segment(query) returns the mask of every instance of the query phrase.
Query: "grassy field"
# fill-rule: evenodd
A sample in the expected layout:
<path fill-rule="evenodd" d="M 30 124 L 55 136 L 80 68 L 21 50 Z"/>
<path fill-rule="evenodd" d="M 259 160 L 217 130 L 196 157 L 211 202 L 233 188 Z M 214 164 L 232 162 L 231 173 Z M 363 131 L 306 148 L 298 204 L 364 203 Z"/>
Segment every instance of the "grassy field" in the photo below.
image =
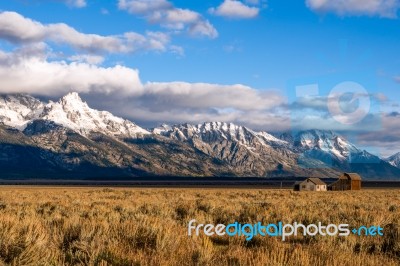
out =
<path fill-rule="evenodd" d="M 0 187 L 0 265 L 339 265 L 400 265 L 400 190 L 368 190 L 353 192 L 298 193 L 287 190 L 227 189 L 148 189 L 128 188 Z M 385 229 L 383 237 L 361 237 L 352 235 L 348 237 L 296 237 L 284 242 L 277 238 L 257 237 L 248 242 L 242 237 L 225 237 L 187 236 L 187 224 L 191 218 L 203 223 L 254 222 L 276 222 L 331 223 L 348 223 L 352 225 L 382 225 Z"/>

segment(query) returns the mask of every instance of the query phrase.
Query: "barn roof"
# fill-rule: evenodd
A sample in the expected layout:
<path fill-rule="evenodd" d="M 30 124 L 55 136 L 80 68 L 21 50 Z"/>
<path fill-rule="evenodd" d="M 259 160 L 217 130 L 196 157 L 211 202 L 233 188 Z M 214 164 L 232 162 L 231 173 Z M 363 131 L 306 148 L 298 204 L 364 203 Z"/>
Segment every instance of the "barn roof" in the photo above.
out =
<path fill-rule="evenodd" d="M 308 178 L 308 180 L 309 180 L 315 184 L 318 185 L 325 185 L 327 184 L 318 178 Z"/>
<path fill-rule="evenodd" d="M 344 174 L 339 177 L 341 179 L 347 179 L 347 178 L 351 180 L 361 180 L 361 176 L 359 174 L 355 173 L 342 173 Z"/>

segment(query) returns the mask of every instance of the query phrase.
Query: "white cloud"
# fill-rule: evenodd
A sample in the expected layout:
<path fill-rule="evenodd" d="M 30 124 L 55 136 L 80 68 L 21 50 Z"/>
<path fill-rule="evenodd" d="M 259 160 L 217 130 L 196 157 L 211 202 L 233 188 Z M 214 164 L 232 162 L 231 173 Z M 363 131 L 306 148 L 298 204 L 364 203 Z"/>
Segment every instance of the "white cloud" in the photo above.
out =
<path fill-rule="evenodd" d="M 65 2 L 70 6 L 80 8 L 86 7 L 87 3 L 86 4 L 86 0 L 63 0 L 61 1 Z"/>
<path fill-rule="evenodd" d="M 218 33 L 214 26 L 200 14 L 194 11 L 187 9 L 177 8 L 170 2 L 166 0 L 119 0 L 118 5 L 119 9 L 124 10 L 132 14 L 143 16 L 149 23 L 159 24 L 161 26 L 168 29 L 179 31 L 187 30 L 191 35 L 200 36 L 205 36 L 211 38 L 217 38 Z"/>
<path fill-rule="evenodd" d="M 241 84 L 231 85 L 226 85 L 203 83 L 197 83 L 175 82 L 163 83 L 152 82 L 144 84 L 144 89 L 145 97 L 151 97 L 152 101 L 151 105 L 156 109 L 166 103 L 174 103 L 168 108 L 177 108 L 181 107 L 194 108 L 205 108 L 209 107 L 216 108 L 236 108 L 242 110 L 259 110 L 270 109 L 279 106 L 284 103 L 284 99 L 280 94 L 269 91 L 256 90 L 250 87 Z"/>
<path fill-rule="evenodd" d="M 208 22 L 210 21 L 201 21 L 191 25 L 189 28 L 189 34 L 193 35 L 191 36 L 195 36 L 199 35 L 202 36 L 206 36 L 210 38 L 215 38 L 218 36 L 218 32 L 217 31 L 213 26 L 213 25 Z"/>
<path fill-rule="evenodd" d="M 23 48 L 10 53 L 0 51 L 0 91 L 3 93 L 28 93 L 46 95 L 61 95 L 67 92 L 72 91 L 87 93 L 116 94 L 120 96 L 127 95 L 134 95 L 141 92 L 142 86 L 137 70 L 118 65 L 113 67 L 106 68 L 97 66 L 86 62 L 76 62 L 68 63 L 64 61 L 48 61 L 43 46 L 38 46 L 34 49 L 31 45 L 28 49 Z"/>
<path fill-rule="evenodd" d="M 24 17 L 15 12 L 0 12 L 0 38 L 8 40 L 12 42 L 38 42 L 44 40 L 46 37 L 46 27 L 40 23 Z"/>
<path fill-rule="evenodd" d="M 231 18 L 245 19 L 254 18 L 258 16 L 259 12 L 259 8 L 257 7 L 251 7 L 246 5 L 240 1 L 234 0 L 224 0 L 224 2 L 219 6 L 215 8 L 211 8 L 209 9 L 209 13 L 214 15 L 226 17 Z"/>
<path fill-rule="evenodd" d="M 36 21 L 26 18 L 15 12 L 2 12 L 0 15 L 0 39 L 4 39 L 14 43 L 23 44 L 49 41 L 60 44 L 67 44 L 78 50 L 90 53 L 99 53 L 103 52 L 114 53 L 123 53 L 134 52 L 138 50 L 149 50 L 164 51 L 168 50 L 168 46 L 170 39 L 166 34 L 159 32 L 148 32 L 144 35 L 133 32 L 128 32 L 121 35 L 109 36 L 103 36 L 95 34 L 87 34 L 79 32 L 73 28 L 63 23 L 51 24 L 42 24 Z"/>
<path fill-rule="evenodd" d="M 397 17 L 397 13 L 400 7 L 400 0 L 306 0 L 306 5 L 312 10 L 318 12 L 331 12 L 341 16 L 352 15 L 359 15 L 376 16 L 389 18 L 393 18 Z"/>

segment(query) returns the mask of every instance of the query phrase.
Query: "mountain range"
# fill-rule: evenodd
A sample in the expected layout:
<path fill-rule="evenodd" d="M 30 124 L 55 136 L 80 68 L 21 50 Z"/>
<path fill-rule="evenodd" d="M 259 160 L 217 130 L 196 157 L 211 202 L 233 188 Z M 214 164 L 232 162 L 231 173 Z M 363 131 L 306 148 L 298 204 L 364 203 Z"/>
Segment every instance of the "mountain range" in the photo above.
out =
<path fill-rule="evenodd" d="M 339 134 L 331 131 L 312 130 L 284 133 L 278 135 L 255 131 L 243 126 L 220 122 L 207 122 L 199 124 L 162 125 L 152 129 L 145 129 L 128 120 L 117 117 L 108 112 L 92 109 L 82 100 L 78 94 L 73 92 L 66 95 L 56 102 L 45 103 L 34 97 L 24 94 L 0 95 L 0 178 L 128 178 L 154 176 L 177 176 L 200 177 L 204 176 L 223 177 L 285 177 L 304 176 L 335 177 L 342 171 L 358 172 L 366 179 L 400 179 L 400 153 L 384 160 L 357 147 Z"/>

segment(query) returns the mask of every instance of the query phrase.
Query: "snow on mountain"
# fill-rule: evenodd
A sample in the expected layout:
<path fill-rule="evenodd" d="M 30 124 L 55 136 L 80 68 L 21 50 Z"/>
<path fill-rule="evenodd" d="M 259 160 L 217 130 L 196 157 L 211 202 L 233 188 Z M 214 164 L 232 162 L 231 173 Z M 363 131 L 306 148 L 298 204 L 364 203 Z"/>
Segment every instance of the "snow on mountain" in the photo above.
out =
<path fill-rule="evenodd" d="M 265 132 L 261 131 L 263 132 L 258 132 L 257 135 L 260 138 L 265 142 L 270 144 L 271 145 L 276 146 L 274 145 L 283 146 L 287 146 L 289 143 L 286 141 L 278 138 L 266 132 Z"/>
<path fill-rule="evenodd" d="M 77 93 L 73 92 L 66 95 L 57 102 L 50 101 L 46 106 L 38 100 L 30 96 L 22 95 L 4 96 L 0 97 L 0 122 L 6 125 L 23 131 L 29 123 L 35 120 L 40 119 L 53 122 L 57 124 L 73 130 L 85 136 L 93 132 L 100 132 L 110 136 L 121 137 L 137 137 L 138 135 L 151 134 L 148 131 L 127 120 L 117 117 L 106 111 L 98 111 L 90 108 L 80 97 Z"/>
<path fill-rule="evenodd" d="M 266 132 L 257 132 L 246 127 L 233 124 L 234 123 L 212 122 L 208 122 L 195 125 L 189 124 L 174 125 L 174 126 L 163 125 L 157 128 L 153 129 L 153 133 L 161 135 L 174 140 L 180 141 L 185 143 L 220 162 L 227 163 L 241 176 L 286 176 L 297 175 L 302 176 L 314 174 L 314 170 L 300 167 L 297 163 L 298 154 L 292 152 L 292 145 L 286 141 L 277 138 Z M 321 170 L 324 176 L 332 176 L 338 174 L 333 170 L 330 169 L 326 170 Z"/>
<path fill-rule="evenodd" d="M 398 153 L 397 153 L 385 159 L 385 161 L 386 161 L 393 166 L 398 167 L 396 168 L 400 168 L 400 152 Z"/>
<path fill-rule="evenodd" d="M 342 161 L 348 160 L 353 154 L 358 154 L 363 152 L 361 150 L 341 136 L 331 131 L 311 130 L 299 132 L 294 138 L 294 146 L 303 150 L 309 151 L 310 150 L 317 150 L 325 152 L 331 154 L 339 160 Z"/>
<path fill-rule="evenodd" d="M 44 104 L 37 99 L 31 96 L 23 94 L 16 94 L 14 95 L 6 95 L 0 96 L 0 123 L 20 130 L 23 130 L 30 121 L 37 118 L 43 110 Z"/>
<path fill-rule="evenodd" d="M 292 134 L 288 133 L 277 137 L 265 132 L 257 132 L 246 127 L 224 122 L 211 122 L 194 125 L 184 124 L 171 126 L 164 124 L 150 132 L 127 120 L 115 116 L 108 112 L 91 109 L 76 93 L 69 93 L 56 102 L 51 101 L 46 104 L 30 96 L 20 94 L 0 96 L 0 123 L 17 129 L 23 132 L 17 132 L 1 127 L 2 140 L 22 144 L 12 151 L 20 157 L 9 156 L 6 152 L 6 158 L 14 161 L 12 173 L 18 173 L 20 158 L 26 158 L 26 143 L 30 143 L 35 147 L 31 152 L 38 158 L 42 158 L 42 169 L 46 169 L 50 165 L 60 165 L 66 169 L 75 169 L 82 158 L 90 165 L 119 167 L 132 170 L 134 175 L 140 175 L 143 171 L 151 173 L 173 173 L 179 175 L 193 174 L 200 175 L 276 176 L 336 176 L 339 171 L 355 171 L 368 178 L 400 176 L 400 153 L 390 157 L 387 162 L 357 147 L 343 137 L 331 131 L 310 130 Z M 147 135 L 146 140 L 156 137 L 158 145 L 148 147 L 145 140 L 138 147 L 136 142 L 127 140 Z M 90 133 L 97 132 L 118 138 L 102 144 L 102 139 Z M 71 129 L 81 135 L 69 139 L 65 128 Z M 131 149 L 120 145 L 123 140 Z M 89 147 L 97 153 L 86 153 Z M 170 139 L 159 138 L 153 135 L 161 135 Z M 94 147 L 87 139 L 97 142 Z M 87 175 L 91 175 L 91 170 L 87 170 Z M 43 152 L 47 154 L 43 160 Z M 29 167 L 37 167 L 34 163 Z M 20 160 L 29 163 L 26 159 Z M 166 164 L 172 167 L 167 169 Z M 171 159 L 168 164 L 164 162 Z"/>
<path fill-rule="evenodd" d="M 184 124 L 171 126 L 164 124 L 161 126 L 153 129 L 153 133 L 178 140 L 185 141 L 196 139 L 206 142 L 212 142 L 224 140 L 232 141 L 248 147 L 252 146 L 257 139 L 261 143 L 267 145 L 283 145 L 287 143 L 265 132 L 256 132 L 246 127 L 236 125 L 232 123 L 218 122 L 207 122 L 196 125 Z"/>
<path fill-rule="evenodd" d="M 127 120 L 117 117 L 106 111 L 98 111 L 90 108 L 80 97 L 77 93 L 73 92 L 63 97 L 57 102 L 51 102 L 45 106 L 41 115 L 40 116 L 41 119 L 53 121 L 55 123 L 71 129 L 83 135 L 87 135 L 91 132 L 100 132 L 108 135 L 120 137 L 135 137 L 139 134 L 150 134 L 148 131 Z"/>
<path fill-rule="evenodd" d="M 157 135 L 163 135 L 165 134 L 166 136 L 167 132 L 168 132 L 172 130 L 172 127 L 166 124 L 162 124 L 162 125 L 158 127 L 153 129 L 152 132 Z"/>

